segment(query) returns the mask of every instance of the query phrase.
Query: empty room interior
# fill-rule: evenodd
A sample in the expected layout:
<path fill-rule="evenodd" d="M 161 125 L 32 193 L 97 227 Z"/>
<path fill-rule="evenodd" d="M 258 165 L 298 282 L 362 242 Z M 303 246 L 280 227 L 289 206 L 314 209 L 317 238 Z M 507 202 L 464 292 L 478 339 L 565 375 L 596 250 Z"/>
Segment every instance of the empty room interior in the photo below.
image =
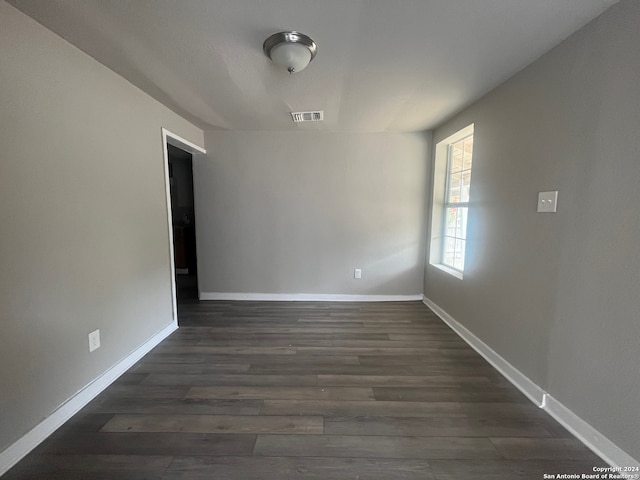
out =
<path fill-rule="evenodd" d="M 252 1 L 0 0 L 0 208 L 3 224 L 0 240 L 0 477 L 11 479 L 435 479 L 640 478 L 640 3 L 636 0 L 456 0 Z"/>

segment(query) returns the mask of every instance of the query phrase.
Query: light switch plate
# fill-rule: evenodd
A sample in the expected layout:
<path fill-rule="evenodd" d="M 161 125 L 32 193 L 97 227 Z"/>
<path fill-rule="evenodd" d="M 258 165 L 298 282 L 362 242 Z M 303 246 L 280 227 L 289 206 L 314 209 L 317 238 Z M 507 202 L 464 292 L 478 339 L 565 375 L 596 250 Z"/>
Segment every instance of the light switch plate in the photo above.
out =
<path fill-rule="evenodd" d="M 354 279 L 361 279 L 362 277 L 362 271 L 363 270 L 355 268 L 357 269 L 354 269 Z"/>
<path fill-rule="evenodd" d="M 100 348 L 101 343 L 100 342 L 100 330 L 98 329 L 88 334 L 89 340 L 89 351 L 92 352 L 97 349 Z"/>
<path fill-rule="evenodd" d="M 537 212 L 546 213 L 553 213 L 557 211 L 557 203 L 558 191 L 548 191 L 546 192 L 539 192 L 538 197 Z"/>

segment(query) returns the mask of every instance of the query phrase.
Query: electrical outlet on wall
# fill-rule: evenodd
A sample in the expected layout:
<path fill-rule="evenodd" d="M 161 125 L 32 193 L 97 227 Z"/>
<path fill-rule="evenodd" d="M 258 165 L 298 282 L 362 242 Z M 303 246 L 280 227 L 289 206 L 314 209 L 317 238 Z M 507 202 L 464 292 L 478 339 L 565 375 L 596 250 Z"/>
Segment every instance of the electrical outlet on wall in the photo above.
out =
<path fill-rule="evenodd" d="M 558 191 L 549 191 L 545 192 L 539 192 L 538 197 L 538 201 L 537 212 L 542 213 L 555 213 L 557 210 L 557 205 Z"/>
<path fill-rule="evenodd" d="M 358 268 L 357 268 L 355 269 L 354 270 L 354 279 L 361 279 L 362 277 L 362 270 Z"/>
<path fill-rule="evenodd" d="M 88 334 L 89 342 L 89 351 L 92 352 L 97 349 L 101 347 L 100 338 L 100 330 L 98 329 Z"/>

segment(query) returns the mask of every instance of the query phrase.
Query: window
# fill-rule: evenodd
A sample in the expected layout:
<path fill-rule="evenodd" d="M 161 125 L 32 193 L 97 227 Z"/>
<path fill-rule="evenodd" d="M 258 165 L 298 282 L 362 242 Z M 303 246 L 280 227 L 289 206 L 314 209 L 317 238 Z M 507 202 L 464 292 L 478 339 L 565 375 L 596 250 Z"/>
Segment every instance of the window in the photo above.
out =
<path fill-rule="evenodd" d="M 464 271 L 464 266 L 468 212 L 469 192 L 471 177 L 473 142 L 473 134 L 449 145 L 448 144 L 445 209 L 445 220 L 441 264 L 459 271 Z"/>
<path fill-rule="evenodd" d="M 430 263 L 461 279 L 465 264 L 465 255 L 467 248 L 467 228 L 473 153 L 473 124 L 438 143 L 436 149 L 433 195 L 432 230 Z"/>

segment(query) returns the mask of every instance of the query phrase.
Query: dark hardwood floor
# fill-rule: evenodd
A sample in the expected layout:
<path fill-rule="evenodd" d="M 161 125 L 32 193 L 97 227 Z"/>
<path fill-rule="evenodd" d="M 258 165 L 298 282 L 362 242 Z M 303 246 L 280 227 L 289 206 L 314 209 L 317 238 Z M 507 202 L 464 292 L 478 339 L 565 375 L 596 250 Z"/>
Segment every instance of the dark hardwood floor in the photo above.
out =
<path fill-rule="evenodd" d="M 540 409 L 532 404 L 421 303 L 194 302 L 180 305 L 180 328 L 4 476 L 3 479 L 154 479 L 303 480 L 542 479 L 544 473 L 592 473 L 592 467 L 605 464 Z"/>

